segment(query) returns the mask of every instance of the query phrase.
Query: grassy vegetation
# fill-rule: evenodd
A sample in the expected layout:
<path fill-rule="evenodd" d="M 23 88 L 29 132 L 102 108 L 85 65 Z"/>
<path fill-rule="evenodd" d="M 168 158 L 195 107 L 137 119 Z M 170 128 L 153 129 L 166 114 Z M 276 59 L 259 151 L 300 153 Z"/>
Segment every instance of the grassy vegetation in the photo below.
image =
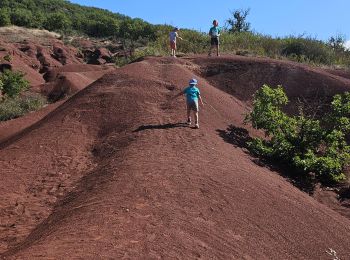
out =
<path fill-rule="evenodd" d="M 0 26 L 14 25 L 32 28 L 46 29 L 70 35 L 85 35 L 93 37 L 111 37 L 120 41 L 129 52 L 126 59 L 117 59 L 118 64 L 131 61 L 142 52 L 146 55 L 160 54 L 164 55 L 169 53 L 168 35 L 173 27 L 166 25 L 152 25 L 140 19 L 132 19 L 124 15 L 96 8 L 80 6 L 65 0 L 1 0 L 0 5 Z M 337 65 L 350 68 L 350 51 L 345 49 L 341 44 L 343 39 L 339 37 L 332 37 L 327 43 L 311 37 L 299 36 L 292 36 L 281 38 L 273 38 L 269 36 L 242 30 L 235 32 L 229 29 L 221 35 L 221 48 L 223 52 L 244 55 L 264 56 L 281 59 L 285 59 L 319 65 Z M 178 43 L 179 52 L 187 54 L 206 54 L 209 47 L 209 39 L 207 33 L 184 29 L 179 32 L 185 40 Z M 133 51 L 139 48 L 137 55 Z"/>
<path fill-rule="evenodd" d="M 345 49 L 338 49 L 328 43 L 309 37 L 302 36 L 298 37 L 291 36 L 283 38 L 275 38 L 257 33 L 249 32 L 242 32 L 238 33 L 223 33 L 220 39 L 222 52 L 243 55 L 261 56 L 282 59 L 287 59 L 299 62 L 307 63 L 315 65 L 337 65 L 350 68 L 350 51 Z M 182 30 L 178 33 L 184 38 L 184 41 L 179 40 L 178 47 L 178 51 L 183 53 L 206 54 L 209 49 L 209 39 L 208 34 L 190 30 Z M 170 32 L 171 28 L 162 29 L 158 35 L 157 40 L 149 44 L 163 53 L 168 53 L 168 32 Z"/>
<path fill-rule="evenodd" d="M 24 94 L 24 91 L 29 88 L 29 82 L 24 79 L 24 75 L 20 72 L 16 72 L 5 70 L 0 76 L 0 121 L 3 121 L 19 117 L 29 112 L 37 110 L 44 106 L 47 100 L 40 95 L 36 94 Z"/>
<path fill-rule="evenodd" d="M 32 94 L 33 95 L 19 96 L 11 98 L 7 98 L 1 101 L 0 102 L 0 121 L 4 121 L 20 117 L 30 112 L 38 110 L 44 106 L 47 103 L 45 98 L 40 95 L 36 95 Z"/>

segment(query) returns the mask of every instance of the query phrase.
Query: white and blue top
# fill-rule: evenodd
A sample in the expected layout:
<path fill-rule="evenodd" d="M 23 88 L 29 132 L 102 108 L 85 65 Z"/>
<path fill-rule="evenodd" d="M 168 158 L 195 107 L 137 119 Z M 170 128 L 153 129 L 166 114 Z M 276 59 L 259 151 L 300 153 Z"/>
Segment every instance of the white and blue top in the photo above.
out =
<path fill-rule="evenodd" d="M 172 31 L 171 33 L 170 31 L 169 37 L 170 41 L 175 42 L 176 42 L 176 38 L 178 37 L 178 33 L 174 31 Z"/>

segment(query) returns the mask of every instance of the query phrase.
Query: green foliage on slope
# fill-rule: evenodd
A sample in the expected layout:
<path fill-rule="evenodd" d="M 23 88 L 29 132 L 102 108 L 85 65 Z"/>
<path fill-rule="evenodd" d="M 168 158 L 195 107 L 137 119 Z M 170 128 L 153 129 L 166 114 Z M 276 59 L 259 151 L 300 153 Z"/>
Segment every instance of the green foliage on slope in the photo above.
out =
<path fill-rule="evenodd" d="M 347 142 L 346 137 L 350 132 L 350 93 L 345 93 L 341 95 L 336 95 L 333 100 L 331 112 L 325 115 L 320 119 L 316 119 L 306 116 L 300 111 L 299 115 L 295 116 L 290 116 L 282 111 L 282 107 L 288 103 L 288 99 L 281 86 L 274 88 L 265 85 L 255 93 L 252 111 L 246 116 L 246 121 L 251 123 L 254 128 L 263 130 L 267 138 L 256 138 L 248 144 L 251 152 L 266 159 L 277 162 L 283 162 L 304 175 L 313 172 L 318 179 L 325 182 L 338 182 L 346 178 L 343 173 L 344 169 L 348 164 L 350 159 L 350 147 Z"/>
<path fill-rule="evenodd" d="M 0 73 L 0 121 L 3 121 L 19 117 L 29 112 L 37 110 L 44 106 L 46 102 L 45 98 L 38 94 L 33 94 L 29 95 L 28 93 L 23 94 L 29 87 L 29 82 L 24 78 L 24 74 L 20 72 L 14 72 L 6 69 L 3 73 Z"/>

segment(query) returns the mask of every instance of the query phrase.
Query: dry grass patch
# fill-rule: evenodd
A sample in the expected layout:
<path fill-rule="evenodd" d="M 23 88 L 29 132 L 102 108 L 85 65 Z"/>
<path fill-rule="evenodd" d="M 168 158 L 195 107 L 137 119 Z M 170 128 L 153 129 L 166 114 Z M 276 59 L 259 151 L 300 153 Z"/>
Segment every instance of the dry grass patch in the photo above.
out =
<path fill-rule="evenodd" d="M 8 42 L 12 43 L 16 42 L 20 42 L 24 40 L 29 40 L 36 41 L 40 43 L 44 43 L 48 41 L 46 40 L 58 39 L 62 36 L 61 35 L 57 33 L 48 31 L 46 30 L 35 29 L 31 29 L 15 26 L 7 26 L 5 27 L 0 27 L 0 36 L 4 36 L 2 37 Z"/>

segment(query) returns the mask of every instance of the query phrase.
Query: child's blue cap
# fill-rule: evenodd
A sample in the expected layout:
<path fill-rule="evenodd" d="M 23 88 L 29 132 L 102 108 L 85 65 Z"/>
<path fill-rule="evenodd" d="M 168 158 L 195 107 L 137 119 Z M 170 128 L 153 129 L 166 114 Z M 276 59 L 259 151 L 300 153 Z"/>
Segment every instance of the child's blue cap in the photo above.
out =
<path fill-rule="evenodd" d="M 190 85 L 195 85 L 199 82 L 197 80 L 193 78 L 193 80 L 192 78 L 189 82 Z"/>

